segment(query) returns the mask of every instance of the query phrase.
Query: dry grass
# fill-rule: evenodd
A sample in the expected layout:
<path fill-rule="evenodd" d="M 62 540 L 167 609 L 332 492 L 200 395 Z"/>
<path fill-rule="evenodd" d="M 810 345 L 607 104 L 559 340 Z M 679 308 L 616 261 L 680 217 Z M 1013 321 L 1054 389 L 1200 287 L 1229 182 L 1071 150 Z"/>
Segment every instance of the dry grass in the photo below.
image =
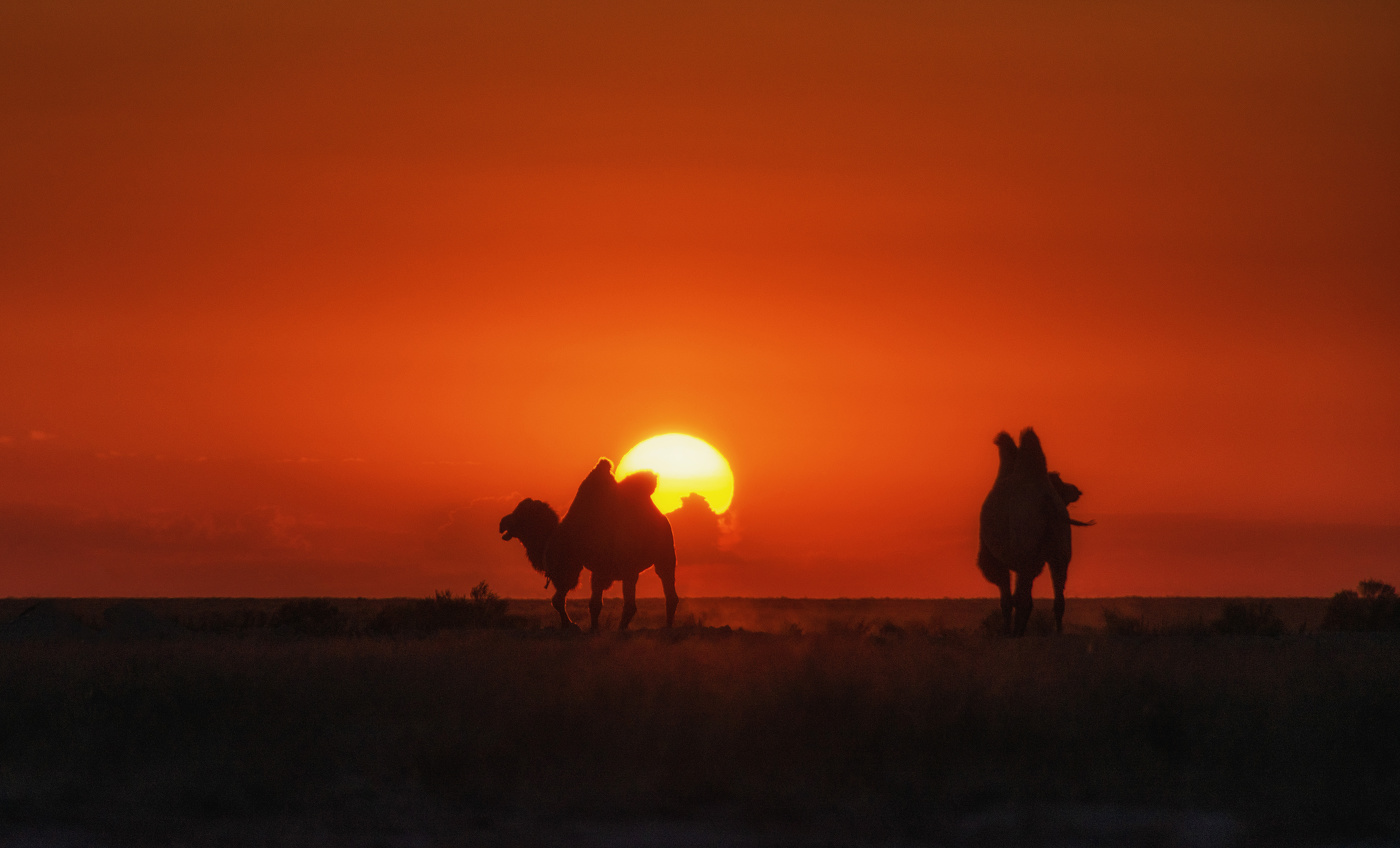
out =
<path fill-rule="evenodd" d="M 1400 834 L 1400 639 L 1390 635 L 1330 634 L 1273 637 L 1221 635 L 1202 625 L 1010 640 L 989 639 L 974 630 L 873 618 L 811 620 L 782 634 L 692 628 L 586 637 L 546 630 L 480 631 L 413 639 L 196 634 L 167 641 L 11 643 L 0 654 L 0 812 L 11 825 L 68 823 L 107 832 L 158 821 L 172 833 L 201 823 L 311 821 L 358 835 L 406 818 L 423 831 L 468 829 L 483 837 L 522 822 L 725 821 L 743 828 L 813 829 L 834 839 L 951 838 L 986 811 L 1079 805 L 1218 812 L 1243 822 L 1261 839 Z"/>

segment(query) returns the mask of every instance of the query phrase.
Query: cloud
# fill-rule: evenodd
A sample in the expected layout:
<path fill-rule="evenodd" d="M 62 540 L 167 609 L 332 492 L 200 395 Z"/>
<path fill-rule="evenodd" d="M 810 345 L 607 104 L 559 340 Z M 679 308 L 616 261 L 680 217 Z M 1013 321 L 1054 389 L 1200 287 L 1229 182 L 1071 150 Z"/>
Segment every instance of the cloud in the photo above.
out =
<path fill-rule="evenodd" d="M 507 548 L 494 533 L 501 565 L 469 560 L 445 564 L 424 554 L 424 533 L 412 527 L 387 525 L 371 526 L 351 520 L 328 522 L 271 508 L 219 513 L 115 513 L 43 505 L 0 504 L 0 560 L 8 567 L 0 582 L 0 595 L 219 595 L 270 596 L 324 594 L 393 596 L 421 594 L 445 588 L 461 591 L 485 578 L 494 586 L 522 592 L 534 583 L 502 587 L 497 575 L 509 578 L 516 569 L 505 566 Z"/>
<path fill-rule="evenodd" d="M 153 515 L 141 516 L 86 512 L 75 509 L 22 504 L 0 506 L 0 550 L 10 555 L 22 554 L 41 555 L 124 554 L 161 557 L 205 557 L 238 558 L 308 552 L 313 545 L 302 527 L 273 508 L 237 513 L 194 515 Z"/>
<path fill-rule="evenodd" d="M 732 563 L 742 561 L 733 550 L 740 540 L 736 515 L 732 509 L 721 516 L 716 514 L 703 496 L 693 493 L 683 498 L 681 507 L 666 515 L 671 523 L 676 544 L 678 561 L 681 565 L 707 563 Z"/>
<path fill-rule="evenodd" d="M 41 430 L 34 429 L 29 431 L 29 438 L 33 441 L 49 441 L 57 438 L 56 434 Z"/>
<path fill-rule="evenodd" d="M 424 549 L 431 558 L 452 562 L 467 562 L 499 560 L 504 551 L 516 552 L 502 545 L 499 529 L 500 518 L 513 510 L 520 497 L 513 495 L 477 498 L 465 506 L 434 514 L 432 529 L 425 537 Z"/>

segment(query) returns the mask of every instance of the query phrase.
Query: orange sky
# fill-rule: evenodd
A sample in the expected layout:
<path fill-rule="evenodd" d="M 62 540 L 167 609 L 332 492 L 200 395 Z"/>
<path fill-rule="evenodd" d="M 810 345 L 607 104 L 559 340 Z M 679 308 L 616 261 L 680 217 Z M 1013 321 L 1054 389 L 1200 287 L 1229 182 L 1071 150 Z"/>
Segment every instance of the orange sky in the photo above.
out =
<path fill-rule="evenodd" d="M 680 430 L 710 440 L 734 466 L 736 534 L 717 563 L 681 562 L 682 594 L 990 595 L 974 565 L 977 509 L 996 468 L 995 431 L 1036 425 L 1052 463 L 1087 493 L 1074 511 L 1101 524 L 1077 534 L 1070 594 L 1329 594 L 1369 575 L 1400 583 L 1400 155 L 1400 9 L 1389 3 L 1121 4 L 737 3 L 732 4 L 410 3 L 6 4 L 0 20 L 0 594 L 415 594 L 487 580 L 510 595 L 544 595 L 518 546 L 499 541 L 494 522 L 525 494 L 563 506 L 593 462 L 657 433 Z"/>

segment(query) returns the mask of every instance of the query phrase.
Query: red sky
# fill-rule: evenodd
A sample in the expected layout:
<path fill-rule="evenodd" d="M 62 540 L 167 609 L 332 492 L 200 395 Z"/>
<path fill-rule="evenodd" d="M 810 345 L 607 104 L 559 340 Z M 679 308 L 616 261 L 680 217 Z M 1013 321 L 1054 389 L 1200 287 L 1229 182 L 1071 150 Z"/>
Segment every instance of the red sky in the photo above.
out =
<path fill-rule="evenodd" d="M 1329 594 L 1370 575 L 1400 583 L 1400 155 L 1400 11 L 1391 3 L 1198 4 L 484 3 L 312 4 L 8 3 L 0 20 L 0 595 L 414 594 L 486 580 L 509 595 L 544 595 L 518 547 L 495 536 L 495 521 L 526 494 L 563 506 L 593 462 L 657 433 L 680 430 L 711 441 L 735 468 L 737 536 L 722 563 L 681 562 L 683 594 L 990 595 L 974 566 L 977 509 L 996 469 L 995 432 L 1035 424 L 1055 467 L 1087 493 L 1074 512 L 1101 522 L 1077 535 L 1071 594 Z"/>

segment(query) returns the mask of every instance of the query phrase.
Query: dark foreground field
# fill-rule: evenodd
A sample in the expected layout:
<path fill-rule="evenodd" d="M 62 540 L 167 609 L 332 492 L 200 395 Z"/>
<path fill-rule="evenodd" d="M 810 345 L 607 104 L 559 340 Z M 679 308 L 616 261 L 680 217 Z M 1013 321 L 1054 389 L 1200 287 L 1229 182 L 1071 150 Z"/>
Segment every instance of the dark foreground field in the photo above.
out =
<path fill-rule="evenodd" d="M 1391 635 L 1297 632 L 1304 621 L 1320 619 L 1325 601 L 1274 602 L 1289 627 L 1282 635 L 1230 635 L 1209 628 L 1223 601 L 1082 601 L 1070 634 L 1011 641 L 982 632 L 991 601 L 905 602 L 692 601 L 682 609 L 703 624 L 592 637 L 536 628 L 458 631 L 428 637 L 367 635 L 362 627 L 384 602 L 343 600 L 346 636 L 306 637 L 238 611 L 275 612 L 278 602 L 141 601 L 173 627 L 97 626 L 109 601 L 59 602 L 84 627 L 44 636 L 9 627 L 0 658 L 0 843 L 18 845 L 163 844 L 458 845 L 1190 845 L 1371 844 L 1400 835 L 1400 640 Z M 26 605 L 10 600 L 0 606 L 0 623 L 12 620 Z M 738 622 L 772 631 L 726 629 L 725 611 Z M 1081 617 L 1099 603 L 1097 627 Z"/>

